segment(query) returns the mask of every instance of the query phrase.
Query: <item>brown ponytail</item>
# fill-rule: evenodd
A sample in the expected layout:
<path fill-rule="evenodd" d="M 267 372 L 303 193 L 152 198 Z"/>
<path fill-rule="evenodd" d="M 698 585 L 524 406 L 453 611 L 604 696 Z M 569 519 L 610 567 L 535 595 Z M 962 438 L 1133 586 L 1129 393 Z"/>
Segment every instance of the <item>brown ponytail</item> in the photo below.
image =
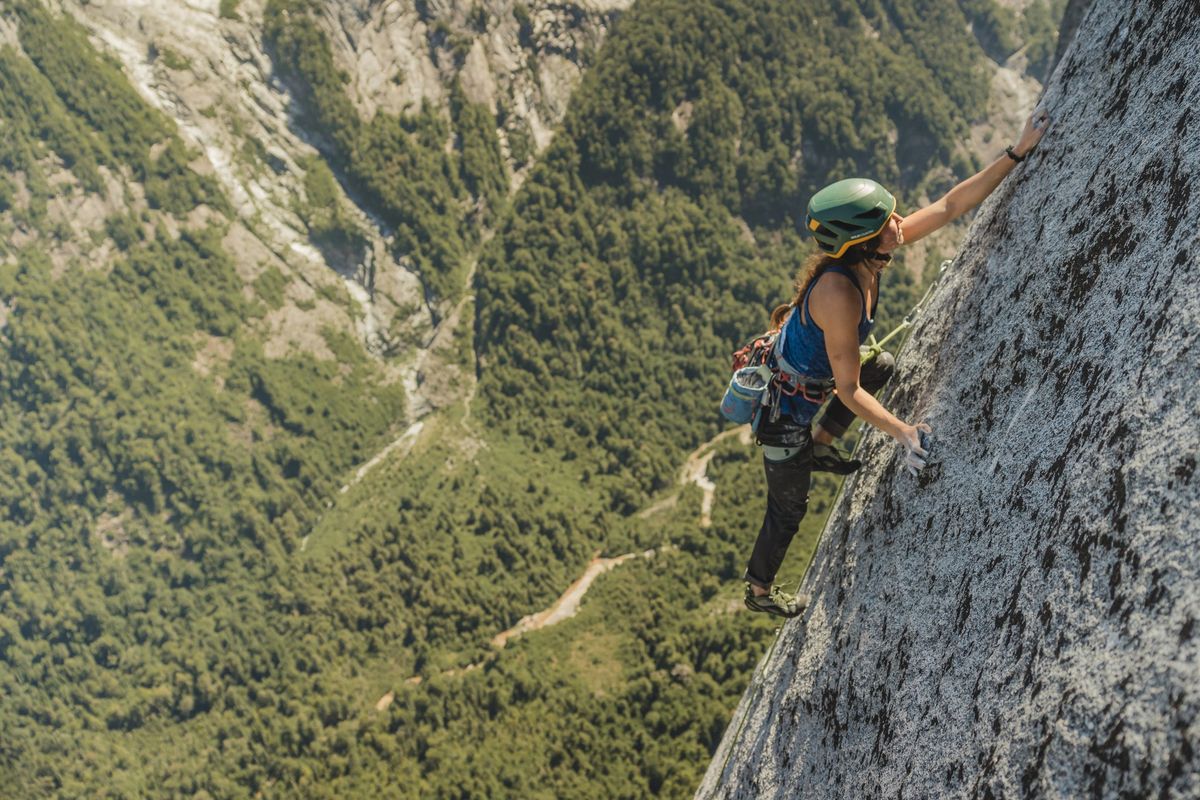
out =
<path fill-rule="evenodd" d="M 770 316 L 768 331 L 776 331 L 781 329 L 787 315 L 792 310 L 792 303 L 778 305 L 772 312 Z"/>
<path fill-rule="evenodd" d="M 824 271 L 834 264 L 841 263 L 839 259 L 834 259 L 824 253 L 817 252 L 807 258 L 798 274 L 794 284 L 794 295 L 790 305 L 794 307 L 801 305 L 808 289 L 815 279 L 821 275 Z"/>

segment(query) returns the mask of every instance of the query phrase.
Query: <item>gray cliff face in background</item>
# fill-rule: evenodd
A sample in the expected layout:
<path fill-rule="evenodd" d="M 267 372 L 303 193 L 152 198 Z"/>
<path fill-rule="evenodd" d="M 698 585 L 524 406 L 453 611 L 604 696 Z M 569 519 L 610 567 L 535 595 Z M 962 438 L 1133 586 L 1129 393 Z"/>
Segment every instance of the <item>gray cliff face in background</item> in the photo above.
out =
<path fill-rule="evenodd" d="M 1127 3 L 1099 0 L 1091 6 L 1049 83 L 1044 103 L 1056 121 L 1038 153 L 1015 171 L 986 204 L 918 322 L 885 405 L 905 420 L 929 420 L 935 431 L 935 463 L 916 480 L 900 471 L 897 446 L 873 430 L 860 448 L 866 467 L 847 484 L 805 582 L 815 601 L 803 619 L 786 624 L 739 707 L 697 796 L 702 797 L 1199 797 L 1200 617 L 1200 422 L 1198 183 L 1200 176 L 1200 83 L 1194 49 L 1199 27 L 1194 0 Z"/>
<path fill-rule="evenodd" d="M 406 255 L 394 249 L 392 231 L 338 187 L 338 205 L 362 241 L 336 248 L 315 246 L 300 208 L 307 203 L 306 182 L 323 132 L 308 129 L 262 38 L 265 0 L 241 0 L 231 5 L 189 0 L 51 0 L 48 5 L 81 21 L 97 46 L 117 58 L 141 96 L 177 124 L 183 141 L 203 154 L 194 167 L 217 178 L 236 211 L 224 243 L 248 286 L 270 268 L 289 278 L 285 304 L 268 314 L 265 354 L 272 359 L 305 352 L 324 362 L 335 358 L 318 332 L 324 328 L 352 331 L 392 379 L 403 380 L 409 402 L 407 417 L 412 421 L 458 398 L 452 339 L 460 317 L 452 307 L 432 309 L 420 276 Z M 497 118 L 496 135 L 507 158 L 514 192 L 561 121 L 571 96 L 615 21 L 632 0 L 591 0 L 521 3 L 522 15 L 511 0 L 396 0 L 384 3 L 361 0 L 331 0 L 318 4 L 318 24 L 329 40 L 334 61 L 350 78 L 349 95 L 365 120 L 377 113 L 411 113 L 427 102 L 448 116 L 449 89 L 457 80 L 470 100 L 485 105 Z M 96 262 L 120 254 L 115 250 L 95 252 L 105 218 L 128 207 L 118 193 L 104 203 L 92 200 L 67 218 L 75 241 L 47 243 L 52 259 L 66 259 L 59 252 L 81 250 Z M 329 287 L 340 284 L 351 294 L 354 310 L 328 302 Z M 0 22 L 0 41 L 19 46 L 15 33 Z M 528 151 L 515 161 L 514 149 Z"/>

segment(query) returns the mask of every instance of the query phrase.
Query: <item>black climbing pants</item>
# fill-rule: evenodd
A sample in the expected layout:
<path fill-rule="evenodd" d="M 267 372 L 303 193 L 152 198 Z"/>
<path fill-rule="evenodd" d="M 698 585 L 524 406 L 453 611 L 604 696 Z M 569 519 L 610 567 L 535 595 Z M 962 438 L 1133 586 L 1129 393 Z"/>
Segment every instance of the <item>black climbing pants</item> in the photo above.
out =
<path fill-rule="evenodd" d="M 799 432 L 798 451 L 792 458 L 780 462 L 770 461 L 764 455 L 764 468 L 767 485 L 767 509 L 744 577 L 747 581 L 768 589 L 773 582 L 790 544 L 806 512 L 811 481 L 812 447 L 811 430 L 806 427 Z M 872 393 L 878 392 L 894 372 L 894 357 L 885 352 L 861 368 L 859 384 Z M 844 433 L 854 419 L 854 414 L 834 396 L 818 423 L 836 437 Z"/>
<path fill-rule="evenodd" d="M 812 451 L 811 431 L 806 430 L 803 443 L 798 453 L 787 461 L 775 462 L 764 458 L 764 468 L 767 484 L 767 510 L 744 577 L 747 581 L 768 589 L 774 580 L 788 548 L 807 510 L 808 496 L 811 481 Z"/>

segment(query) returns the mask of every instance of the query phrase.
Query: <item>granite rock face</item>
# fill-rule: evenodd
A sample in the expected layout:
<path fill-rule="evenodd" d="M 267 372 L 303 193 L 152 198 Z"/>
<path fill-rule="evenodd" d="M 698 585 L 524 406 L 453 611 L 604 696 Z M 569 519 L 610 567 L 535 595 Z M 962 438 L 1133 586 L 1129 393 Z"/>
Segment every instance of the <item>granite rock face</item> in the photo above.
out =
<path fill-rule="evenodd" d="M 1200 797 L 1200 520 L 1200 345 L 1200 85 L 1195 46 L 1200 28 L 1194 0 L 1096 0 L 1049 81 L 1043 104 L 1055 119 L 1038 152 L 1012 173 L 981 209 L 962 248 L 922 311 L 884 404 L 904 420 L 926 420 L 934 427 L 934 463 L 916 479 L 901 471 L 898 447 L 874 430 L 859 449 L 866 466 L 846 483 L 804 584 L 815 599 L 804 617 L 786 624 L 756 673 L 696 796 L 701 798 Z"/>

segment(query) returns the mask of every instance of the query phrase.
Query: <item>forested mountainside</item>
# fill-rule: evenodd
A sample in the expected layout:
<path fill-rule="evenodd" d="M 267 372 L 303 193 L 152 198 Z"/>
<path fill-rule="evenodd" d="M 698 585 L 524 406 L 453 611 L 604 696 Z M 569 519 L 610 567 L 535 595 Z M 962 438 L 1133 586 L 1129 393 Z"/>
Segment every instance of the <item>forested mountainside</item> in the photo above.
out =
<path fill-rule="evenodd" d="M 715 410 L 731 351 L 783 297 L 806 246 L 794 227 L 805 197 L 825 182 L 850 172 L 880 176 L 910 207 L 973 170 L 977 155 L 963 143 L 995 112 L 997 57 L 1049 58 L 1057 9 L 1036 2 L 1019 14 L 988 1 L 639 2 L 620 15 L 621 4 L 328 4 L 283 0 L 179 7 L 180 19 L 203 26 L 206 49 L 119 6 L 13 0 L 0 9 L 0 431 L 0 689 L 0 779 L 19 796 L 686 796 L 695 786 L 772 627 L 735 613 L 741 569 L 760 512 L 756 452 L 732 437 L 704 446 L 721 428 Z M 402 23 L 426 38 L 434 83 L 417 90 L 397 71 L 402 103 L 380 81 L 348 73 L 356 43 Z M 491 639 L 554 600 L 596 554 L 641 553 L 594 583 L 577 617 L 495 649 Z M 940 252 L 890 275 L 880 322 L 899 319 Z M 678 468 L 699 447 L 719 490 L 708 526 L 699 519 L 701 490 L 677 483 Z M 799 576 L 837 483 L 823 480 L 790 563 Z M 585 72 L 550 140 L 545 98 L 563 96 L 559 57 Z M 387 300 L 400 329 L 367 323 L 399 280 L 387 271 L 416 276 L 422 296 Z M 495 63 L 518 63 L 491 99 L 480 88 L 480 40 Z M 429 308 L 429 327 L 405 327 L 410 301 Z"/>

